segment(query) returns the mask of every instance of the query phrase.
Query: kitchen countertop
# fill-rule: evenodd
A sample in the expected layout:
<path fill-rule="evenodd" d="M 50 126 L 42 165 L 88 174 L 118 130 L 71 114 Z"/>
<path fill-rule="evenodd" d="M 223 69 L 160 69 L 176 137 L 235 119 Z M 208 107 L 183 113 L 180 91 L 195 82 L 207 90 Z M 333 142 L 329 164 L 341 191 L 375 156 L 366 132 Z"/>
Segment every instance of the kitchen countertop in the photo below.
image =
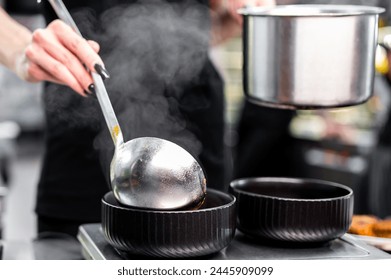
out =
<path fill-rule="evenodd" d="M 82 253 L 79 241 L 75 238 L 64 234 L 52 233 L 48 233 L 40 236 L 36 239 L 31 241 L 6 240 L 0 241 L 0 244 L 3 248 L 3 253 L 0 259 L 9 260 L 80 260 L 84 259 Z"/>
<path fill-rule="evenodd" d="M 290 247 L 262 242 L 247 237 L 237 230 L 235 237 L 228 247 L 212 255 L 196 258 L 199 259 L 222 260 L 242 260 L 246 259 L 253 260 L 267 260 L 312 259 L 390 259 L 391 255 L 385 252 L 358 240 L 350 234 L 346 234 L 342 237 L 320 246 L 290 246 Z M 83 249 L 83 254 L 86 259 L 106 259 L 110 260 L 133 259 L 140 259 L 140 256 L 131 255 L 121 256 L 105 240 L 103 233 L 99 224 L 87 224 L 80 227 L 78 238 L 82 245 Z"/>
<path fill-rule="evenodd" d="M 30 242 L 6 241 L 0 241 L 0 247 L 3 246 L 3 253 L 0 259 L 13 260 L 57 260 L 106 259 L 110 260 L 133 259 L 140 259 L 140 256 L 129 255 L 125 257 L 119 255 L 105 240 L 99 224 L 88 224 L 80 227 L 80 231 L 78 236 L 78 240 L 70 236 L 52 233 L 48 233 Z M 377 259 L 391 259 L 391 255 L 365 243 L 348 234 L 323 246 L 313 247 L 298 247 L 294 248 L 280 247 L 258 242 L 246 237 L 242 233 L 238 232 L 230 245 L 218 253 L 200 258 L 198 259 L 210 259 L 214 260 L 235 259 L 250 259 L 254 260 L 259 259 L 360 259 L 364 260 Z"/>

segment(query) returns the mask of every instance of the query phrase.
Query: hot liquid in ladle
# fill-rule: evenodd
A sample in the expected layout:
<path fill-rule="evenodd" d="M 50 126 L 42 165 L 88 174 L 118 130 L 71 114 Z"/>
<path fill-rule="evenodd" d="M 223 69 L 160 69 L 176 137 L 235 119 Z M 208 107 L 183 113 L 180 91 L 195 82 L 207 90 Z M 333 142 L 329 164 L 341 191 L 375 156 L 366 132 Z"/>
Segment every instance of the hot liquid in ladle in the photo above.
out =
<path fill-rule="evenodd" d="M 115 146 L 115 150 L 110 169 L 111 186 L 115 197 L 120 203 L 132 207 L 168 210 L 172 209 L 195 208 L 203 203 L 206 192 L 206 179 L 201 167 L 191 154 L 179 146 L 169 141 L 152 137 L 143 137 L 124 142 L 123 135 L 101 76 L 95 72 L 91 72 L 95 86 L 97 98 Z M 81 34 L 62 0 L 48 0 L 52 6 L 59 18 L 69 25 L 81 36 Z"/>

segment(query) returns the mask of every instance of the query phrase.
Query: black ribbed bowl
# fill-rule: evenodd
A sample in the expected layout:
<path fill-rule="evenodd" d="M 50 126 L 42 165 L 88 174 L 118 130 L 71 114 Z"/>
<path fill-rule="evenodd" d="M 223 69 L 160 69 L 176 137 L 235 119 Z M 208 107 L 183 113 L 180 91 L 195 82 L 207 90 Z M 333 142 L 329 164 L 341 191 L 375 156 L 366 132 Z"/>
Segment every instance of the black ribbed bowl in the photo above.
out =
<path fill-rule="evenodd" d="M 353 212 L 353 190 L 343 185 L 322 180 L 286 178 L 244 178 L 231 182 L 230 189 L 237 199 L 237 217 L 238 229 L 244 233 L 253 237 L 287 242 L 318 243 L 326 242 L 339 237 L 346 233 L 351 223 Z"/>
<path fill-rule="evenodd" d="M 112 192 L 107 193 L 102 200 L 102 227 L 105 238 L 114 248 L 127 254 L 164 258 L 182 258 L 202 256 L 217 252 L 229 245 L 234 236 L 236 225 L 235 204 L 236 200 L 234 196 L 215 190 L 208 190 L 204 204 L 199 210 L 168 211 L 158 211 L 124 207 L 117 202 Z"/>

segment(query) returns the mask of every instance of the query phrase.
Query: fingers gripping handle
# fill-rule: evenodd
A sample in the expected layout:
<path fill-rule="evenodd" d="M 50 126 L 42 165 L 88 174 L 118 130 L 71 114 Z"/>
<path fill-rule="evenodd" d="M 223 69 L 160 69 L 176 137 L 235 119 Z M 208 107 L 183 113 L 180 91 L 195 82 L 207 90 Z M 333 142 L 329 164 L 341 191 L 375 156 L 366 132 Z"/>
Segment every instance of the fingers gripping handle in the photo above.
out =
<path fill-rule="evenodd" d="M 109 128 L 111 136 L 116 147 L 124 142 L 123 135 L 110 100 L 102 79 L 102 78 L 98 73 L 92 72 L 92 76 L 95 86 L 96 94 L 104 116 L 106 122 Z M 81 33 L 69 12 L 62 0 L 48 0 L 59 18 L 71 27 L 76 32 L 82 37 Z"/>

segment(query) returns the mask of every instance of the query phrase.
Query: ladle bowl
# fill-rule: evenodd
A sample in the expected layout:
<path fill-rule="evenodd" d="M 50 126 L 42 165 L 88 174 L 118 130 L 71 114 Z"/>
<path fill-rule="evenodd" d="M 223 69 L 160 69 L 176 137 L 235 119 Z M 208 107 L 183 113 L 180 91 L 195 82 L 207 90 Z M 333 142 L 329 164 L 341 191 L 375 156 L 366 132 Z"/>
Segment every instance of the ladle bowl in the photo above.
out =
<path fill-rule="evenodd" d="M 201 167 L 191 154 L 184 149 L 174 143 L 163 139 L 151 137 L 144 137 L 134 139 L 123 144 L 116 149 L 111 166 L 111 184 L 115 198 L 122 204 L 138 208 L 170 210 L 184 208 L 196 208 L 204 201 L 206 190 L 206 180 Z"/>

